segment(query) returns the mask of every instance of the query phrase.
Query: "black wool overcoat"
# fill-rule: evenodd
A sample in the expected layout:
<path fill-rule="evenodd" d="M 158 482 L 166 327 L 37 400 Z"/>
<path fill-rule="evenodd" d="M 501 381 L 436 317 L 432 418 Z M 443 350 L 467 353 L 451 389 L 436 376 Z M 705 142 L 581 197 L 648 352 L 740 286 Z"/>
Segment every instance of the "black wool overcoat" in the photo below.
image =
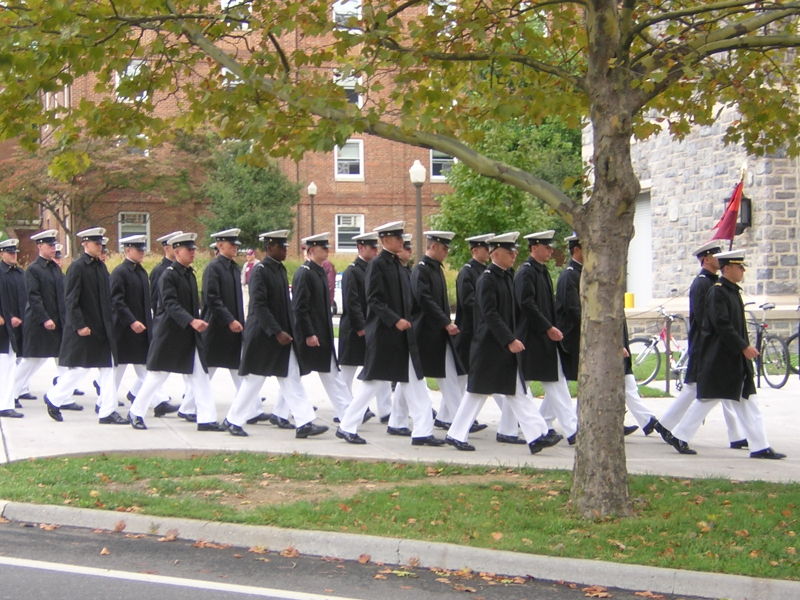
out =
<path fill-rule="evenodd" d="M 18 265 L 10 265 L 0 261 L 0 296 L 2 296 L 2 315 L 5 320 L 5 327 L 14 351 L 18 356 L 23 354 L 23 330 L 25 308 L 27 301 L 27 296 L 24 271 Z M 11 323 L 11 317 L 18 317 L 23 323 L 14 328 Z"/>
<path fill-rule="evenodd" d="M 232 332 L 228 325 L 235 320 L 244 325 L 245 321 L 241 285 L 241 269 L 235 261 L 220 255 L 208 263 L 204 272 L 202 290 L 202 299 L 203 303 L 202 318 L 209 323 L 209 327 L 202 335 L 206 354 L 205 359 L 208 367 L 220 367 L 230 369 L 239 369 L 240 362 L 242 334 Z"/>
<path fill-rule="evenodd" d="M 151 298 L 151 306 L 154 315 L 158 315 L 163 309 L 160 300 L 160 289 L 158 285 L 158 281 L 168 267 L 174 263 L 164 256 L 159 264 L 155 266 L 149 274 L 149 278 Z"/>
<path fill-rule="evenodd" d="M 152 334 L 152 324 L 151 297 L 148 276 L 141 264 L 126 259 L 113 270 L 110 277 L 112 310 L 113 334 L 118 350 L 118 363 L 123 364 L 146 364 L 149 345 Z M 145 332 L 135 333 L 129 326 L 136 321 L 140 322 L 146 326 Z"/>
<path fill-rule="evenodd" d="M 22 356 L 43 358 L 50 357 L 58 357 L 65 319 L 64 274 L 55 262 L 39 257 L 25 271 L 25 279 L 27 291 L 27 301 L 23 323 L 23 335 L 24 343 Z M 45 330 L 44 323 L 50 319 L 57 325 L 54 330 Z"/>
<path fill-rule="evenodd" d="M 526 348 L 522 353 L 522 371 L 526 381 L 558 381 L 558 350 L 557 343 L 549 339 L 545 332 L 556 323 L 555 305 L 552 282 L 546 266 L 530 258 L 521 265 L 514 279 L 514 293 L 519 313 L 517 324 L 517 338 L 521 340 Z"/>
<path fill-rule="evenodd" d="M 705 302 L 707 293 L 719 279 L 718 275 L 702 268 L 701 271 L 691 284 L 689 292 L 689 331 L 687 368 L 685 378 L 685 383 L 697 383 L 698 363 L 701 359 L 698 353 L 705 311 Z"/>
<path fill-rule="evenodd" d="M 567 380 L 577 380 L 578 374 L 580 347 L 580 327 L 581 315 L 580 292 L 580 280 L 582 272 L 582 264 L 571 259 L 566 267 L 559 276 L 556 288 L 556 327 L 562 331 L 564 338 L 558 345 L 563 371 Z"/>
<path fill-rule="evenodd" d="M 301 374 L 305 375 L 311 371 L 330 372 L 332 359 L 336 361 L 330 300 L 326 274 L 323 268 L 309 259 L 295 271 L 292 283 L 292 304 Z M 315 335 L 319 339 L 319 346 L 311 347 L 306 344 L 306 338 Z"/>
<path fill-rule="evenodd" d="M 339 343 L 338 347 L 340 364 L 345 365 L 359 366 L 364 364 L 366 348 L 366 338 L 356 333 L 366 329 L 366 311 L 367 307 L 365 287 L 365 278 L 368 263 L 359 257 L 345 269 L 341 279 L 343 311 L 339 327 Z"/>
<path fill-rule="evenodd" d="M 457 303 L 454 323 L 459 327 L 460 332 L 453 341 L 455 349 L 464 370 L 468 372 L 470 367 L 469 358 L 471 344 L 476 326 L 475 319 L 476 289 L 477 281 L 486 268 L 484 264 L 474 259 L 472 259 L 462 267 L 457 277 L 456 283 Z"/>

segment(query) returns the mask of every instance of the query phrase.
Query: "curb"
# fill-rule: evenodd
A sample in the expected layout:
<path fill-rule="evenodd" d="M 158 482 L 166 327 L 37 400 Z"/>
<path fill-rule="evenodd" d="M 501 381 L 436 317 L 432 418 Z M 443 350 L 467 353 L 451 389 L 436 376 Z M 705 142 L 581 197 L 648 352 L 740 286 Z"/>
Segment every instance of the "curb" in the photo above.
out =
<path fill-rule="evenodd" d="M 372 562 L 400 565 L 413 563 L 423 567 L 436 567 L 455 570 L 467 568 L 477 572 L 489 572 L 513 576 L 531 576 L 537 579 L 665 593 L 737 600 L 795 600 L 800 597 L 800 582 L 632 565 L 585 559 L 553 557 L 468 547 L 450 544 L 342 533 L 286 529 L 276 527 L 246 525 L 154 516 L 61 506 L 28 504 L 0 500 L 0 516 L 12 521 L 44 523 L 85 528 L 114 530 L 120 521 L 124 522 L 126 532 L 159 535 L 175 530 L 181 539 L 196 540 L 247 547 L 260 546 L 272 551 L 279 551 L 291 547 L 306 555 L 356 560 L 363 554 L 369 555 Z"/>

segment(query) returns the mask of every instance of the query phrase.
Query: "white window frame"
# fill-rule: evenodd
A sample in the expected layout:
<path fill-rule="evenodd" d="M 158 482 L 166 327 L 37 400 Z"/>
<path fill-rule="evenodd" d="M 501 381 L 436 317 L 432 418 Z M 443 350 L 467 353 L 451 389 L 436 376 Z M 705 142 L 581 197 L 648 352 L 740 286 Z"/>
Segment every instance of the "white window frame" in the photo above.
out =
<path fill-rule="evenodd" d="M 332 20 L 336 29 L 342 29 L 352 31 L 356 31 L 345 26 L 344 22 L 351 17 L 361 19 L 362 15 L 362 4 L 361 0 L 335 0 L 332 6 Z"/>
<path fill-rule="evenodd" d="M 356 105 L 359 109 L 363 107 L 364 101 L 364 96 L 361 94 L 356 92 L 356 88 L 361 85 L 362 80 L 360 77 L 352 76 L 346 76 L 338 72 L 334 72 L 334 82 L 345 90 L 345 94 L 348 90 L 352 90 L 356 95 L 356 101 L 351 103 Z"/>
<path fill-rule="evenodd" d="M 220 0 L 220 5 L 222 13 L 228 12 L 232 8 L 237 8 L 244 5 L 249 13 L 252 14 L 252 4 L 246 4 L 241 0 Z M 238 29 L 243 30 L 249 30 L 249 23 L 244 22 L 242 23 L 238 23 Z"/>
<path fill-rule="evenodd" d="M 340 228 L 350 228 L 359 227 L 358 233 L 353 233 L 353 237 L 363 234 L 365 221 L 364 214 L 358 213 L 343 213 L 334 215 L 335 217 L 336 252 L 357 253 L 357 244 L 352 241 L 352 247 L 341 245 L 340 234 Z M 352 220 L 352 224 L 343 223 L 343 221 L 349 221 Z"/>
<path fill-rule="evenodd" d="M 123 96 L 119 93 L 118 89 L 123 79 L 137 76 L 142 68 L 146 63 L 146 61 L 142 59 L 131 59 L 124 71 L 115 73 L 115 93 L 116 97 L 119 102 L 130 103 L 141 102 L 146 100 L 148 96 L 148 91 L 143 91 L 133 98 Z"/>
<path fill-rule="evenodd" d="M 446 175 L 434 175 L 434 161 L 435 159 L 434 154 L 435 150 L 431 149 L 429 155 L 430 160 L 429 165 L 430 180 L 433 182 L 446 182 L 447 180 Z M 449 167 L 447 170 L 451 169 L 453 165 L 457 162 L 457 159 L 453 157 L 440 152 L 441 156 L 436 157 L 436 160 L 442 163 L 448 162 L 447 160 L 449 157 Z"/>
<path fill-rule="evenodd" d="M 222 87 L 226 89 L 233 89 L 244 83 L 239 77 L 228 68 L 224 66 L 220 68 L 220 73 L 222 77 L 223 81 Z"/>
<path fill-rule="evenodd" d="M 122 244 L 118 241 L 130 235 L 136 235 L 143 234 L 147 236 L 149 250 L 150 230 L 151 219 L 149 212 L 135 211 L 120 211 L 117 216 L 117 220 L 118 234 L 117 238 L 119 251 L 123 252 Z M 145 217 L 143 226 L 145 231 L 142 231 L 142 225 L 135 223 L 123 223 L 123 215 L 131 217 Z"/>
<path fill-rule="evenodd" d="M 358 181 L 362 182 L 365 180 L 364 157 L 364 140 L 360 139 L 348 139 L 345 144 L 347 145 L 354 144 L 358 146 L 358 156 L 359 174 L 341 173 L 339 171 L 339 157 L 340 147 L 337 145 L 334 149 L 334 177 L 335 181 Z"/>

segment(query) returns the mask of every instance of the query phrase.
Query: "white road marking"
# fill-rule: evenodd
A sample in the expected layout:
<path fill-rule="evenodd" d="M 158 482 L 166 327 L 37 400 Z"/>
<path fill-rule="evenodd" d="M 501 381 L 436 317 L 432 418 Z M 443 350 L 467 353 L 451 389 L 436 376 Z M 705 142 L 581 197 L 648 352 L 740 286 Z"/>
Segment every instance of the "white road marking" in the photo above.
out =
<path fill-rule="evenodd" d="M 206 590 L 211 590 L 290 600 L 361 600 L 359 599 L 333 595 L 326 595 L 258 587 L 168 576 L 131 572 L 41 561 L 10 557 L 0 557 L 0 565 L 4 565 L 58 572 L 148 583 L 153 583 Z"/>

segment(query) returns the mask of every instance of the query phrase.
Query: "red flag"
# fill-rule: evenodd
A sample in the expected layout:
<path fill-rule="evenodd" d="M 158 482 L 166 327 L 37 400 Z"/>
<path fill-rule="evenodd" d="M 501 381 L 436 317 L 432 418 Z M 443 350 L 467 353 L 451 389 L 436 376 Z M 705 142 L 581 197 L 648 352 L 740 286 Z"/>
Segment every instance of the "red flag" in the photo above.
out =
<path fill-rule="evenodd" d="M 712 229 L 716 229 L 716 232 L 711 239 L 723 239 L 731 241 L 731 246 L 735 235 L 735 231 L 743 192 L 743 179 L 738 182 L 733 191 L 732 195 L 720 220 Z"/>

